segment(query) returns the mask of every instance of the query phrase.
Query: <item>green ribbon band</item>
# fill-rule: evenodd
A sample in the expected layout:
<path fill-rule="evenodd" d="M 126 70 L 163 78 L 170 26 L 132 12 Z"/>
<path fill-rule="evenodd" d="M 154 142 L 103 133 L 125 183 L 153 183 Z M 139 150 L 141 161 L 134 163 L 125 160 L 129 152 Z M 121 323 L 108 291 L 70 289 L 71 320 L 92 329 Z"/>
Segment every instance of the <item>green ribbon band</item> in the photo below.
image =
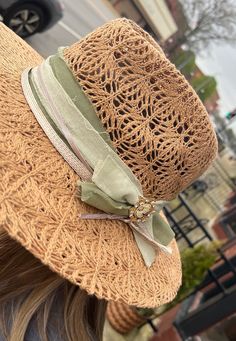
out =
<path fill-rule="evenodd" d="M 106 213 L 128 217 L 130 208 L 134 206 L 138 201 L 139 197 L 141 194 L 127 176 L 124 170 L 120 167 L 118 163 L 108 156 L 104 162 L 100 162 L 95 169 L 92 179 L 92 182 L 80 182 L 79 184 L 81 188 L 81 200 L 92 206 L 97 208 Z M 156 210 L 149 219 L 142 223 L 143 227 L 147 229 L 151 234 L 155 241 L 165 246 L 167 246 L 173 238 L 174 234 L 168 223 L 160 216 L 161 205 L 157 203 Z"/>
<path fill-rule="evenodd" d="M 73 152 L 77 148 L 88 164 L 93 170 L 91 181 L 81 181 L 77 184 L 80 188 L 81 200 L 94 207 L 106 213 L 122 216 L 128 218 L 131 207 L 138 203 L 139 197 L 143 195 L 140 183 L 128 167 L 122 161 L 112 147 L 112 143 L 107 133 L 100 122 L 92 105 L 75 79 L 63 59 L 61 51 L 56 55 L 51 57 L 38 67 L 29 72 L 26 82 L 30 87 L 31 91 L 31 95 L 25 95 L 30 105 L 31 101 L 30 96 L 33 96 L 38 105 L 38 108 L 50 123 L 57 135 L 63 138 L 66 144 Z M 133 229 L 135 239 L 144 259 L 145 263 L 150 267 L 156 256 L 156 252 L 155 245 L 168 246 L 171 241 L 174 237 L 174 233 L 170 227 L 159 214 L 162 207 L 162 202 L 157 202 L 155 208 L 155 212 L 144 222 L 137 224 L 129 224 Z M 26 86 L 23 80 L 22 87 Z M 31 106 L 34 112 L 35 107 Z"/>

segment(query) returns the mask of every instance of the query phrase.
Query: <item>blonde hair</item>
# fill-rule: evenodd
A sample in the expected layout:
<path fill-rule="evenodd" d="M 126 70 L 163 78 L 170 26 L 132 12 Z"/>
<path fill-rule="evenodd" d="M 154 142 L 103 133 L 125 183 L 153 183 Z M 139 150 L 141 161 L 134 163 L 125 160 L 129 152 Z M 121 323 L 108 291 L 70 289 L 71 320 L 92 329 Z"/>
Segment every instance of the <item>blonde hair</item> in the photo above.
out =
<path fill-rule="evenodd" d="M 90 296 L 84 291 L 60 277 L 45 266 L 19 244 L 9 237 L 5 230 L 0 230 L 0 324 L 1 332 L 7 341 L 24 341 L 25 335 L 30 322 L 35 319 L 38 333 L 41 341 L 51 341 L 49 334 L 50 325 L 48 324 L 52 309 L 58 297 L 60 298 L 60 307 L 62 311 L 61 321 L 57 321 L 56 331 L 65 341 L 75 341 L 79 340 L 84 341 L 91 340 L 98 341 L 102 340 L 102 335 L 105 317 L 106 303 L 104 300 L 99 300 L 94 296 Z"/>

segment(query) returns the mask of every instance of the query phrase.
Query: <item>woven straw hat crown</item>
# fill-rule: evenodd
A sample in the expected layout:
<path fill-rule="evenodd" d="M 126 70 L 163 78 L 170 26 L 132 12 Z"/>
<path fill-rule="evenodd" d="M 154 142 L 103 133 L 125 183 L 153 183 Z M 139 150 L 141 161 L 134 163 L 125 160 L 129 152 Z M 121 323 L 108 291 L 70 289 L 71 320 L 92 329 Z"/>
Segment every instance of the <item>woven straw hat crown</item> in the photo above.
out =
<path fill-rule="evenodd" d="M 199 98 L 184 77 L 166 57 L 156 42 L 145 32 L 133 22 L 126 19 L 119 19 L 106 24 L 79 42 L 66 49 L 64 53 L 65 59 L 77 80 L 81 85 L 95 107 L 99 117 L 108 132 L 119 155 L 126 164 L 130 167 L 141 183 L 143 187 L 144 194 L 160 199 L 170 200 L 204 172 L 215 156 L 217 149 L 216 137 L 207 113 Z"/>

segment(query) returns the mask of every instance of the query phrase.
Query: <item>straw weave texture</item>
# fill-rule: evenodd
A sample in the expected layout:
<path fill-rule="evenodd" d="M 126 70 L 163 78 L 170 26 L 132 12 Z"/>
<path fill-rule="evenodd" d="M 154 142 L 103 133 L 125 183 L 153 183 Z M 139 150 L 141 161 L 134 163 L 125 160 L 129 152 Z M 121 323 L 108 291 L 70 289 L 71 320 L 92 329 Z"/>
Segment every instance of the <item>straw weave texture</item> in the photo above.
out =
<path fill-rule="evenodd" d="M 155 41 L 135 23 L 126 19 L 117 19 L 101 27 L 80 42 L 73 45 L 65 50 L 64 55 L 67 62 L 73 73 L 96 108 L 98 115 L 108 132 L 119 155 L 132 170 L 142 184 L 145 195 L 169 201 L 204 172 L 216 155 L 217 148 L 216 137 L 205 108 L 194 91 L 184 77 L 166 57 Z"/>
<path fill-rule="evenodd" d="M 84 221 L 78 219 L 79 213 L 97 212 L 94 209 L 83 204 L 78 197 L 76 185 L 78 177 L 54 148 L 38 124 L 23 95 L 20 82 L 21 73 L 25 68 L 34 66 L 42 62 L 42 58 L 30 47 L 2 24 L 0 24 L 0 161 L 0 226 L 8 231 L 10 235 L 55 272 L 84 289 L 90 294 L 94 294 L 98 297 L 114 301 L 118 300 L 141 307 L 153 307 L 166 303 L 174 298 L 181 283 L 181 266 L 179 254 L 175 240 L 171 244 L 173 251 L 172 256 L 159 251 L 154 263 L 150 269 L 146 267 L 134 240 L 133 235 L 129 227 L 124 223 L 116 221 Z M 133 149 L 136 154 L 139 149 Z"/>

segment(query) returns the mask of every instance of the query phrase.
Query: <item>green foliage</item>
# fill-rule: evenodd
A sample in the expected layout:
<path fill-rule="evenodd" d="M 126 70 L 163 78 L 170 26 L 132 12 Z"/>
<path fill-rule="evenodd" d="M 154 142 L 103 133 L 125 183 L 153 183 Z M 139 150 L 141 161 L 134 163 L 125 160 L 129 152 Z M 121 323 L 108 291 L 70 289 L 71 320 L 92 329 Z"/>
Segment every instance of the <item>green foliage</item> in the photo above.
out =
<path fill-rule="evenodd" d="M 214 264 L 218 256 L 217 249 L 221 246 L 221 242 L 217 241 L 214 241 L 207 244 L 198 245 L 193 248 L 188 248 L 182 251 L 181 255 L 182 265 L 182 285 L 176 297 L 172 302 L 168 304 L 162 309 L 161 314 L 168 310 L 174 306 L 185 298 L 194 291 L 194 290 L 203 280 L 206 274 L 208 269 Z M 137 308 L 138 314 L 144 317 L 151 317 L 156 314 L 158 315 L 161 313 L 158 313 L 159 309 L 155 309 Z"/>
<path fill-rule="evenodd" d="M 206 100 L 216 91 L 217 83 L 214 77 L 212 77 L 203 75 L 197 78 L 193 78 L 191 81 L 191 84 L 195 90 L 202 101 L 203 102 Z"/>
<path fill-rule="evenodd" d="M 180 289 L 176 299 L 179 300 L 191 293 L 194 288 L 201 283 L 205 276 L 208 269 L 214 264 L 217 257 L 217 253 L 216 251 L 219 246 L 217 243 L 214 242 L 207 245 L 204 244 L 196 246 L 192 248 L 185 249 L 182 253 L 181 257 L 182 259 L 182 265 L 183 277 L 182 281 L 183 283 Z"/>
<path fill-rule="evenodd" d="M 204 75 L 198 76 L 194 76 L 194 73 L 196 69 L 195 58 L 195 54 L 191 51 L 189 50 L 185 51 L 180 49 L 179 48 L 173 56 L 172 61 L 181 72 L 188 79 L 195 90 L 198 94 L 203 103 L 205 101 L 210 97 L 211 97 L 214 92 L 216 91 L 217 83 L 214 77 L 212 77 Z"/>
<path fill-rule="evenodd" d="M 205 276 L 207 271 L 215 262 L 217 258 L 217 250 L 221 244 L 219 241 L 214 241 L 210 243 L 198 245 L 193 248 L 188 248 L 184 250 L 181 254 L 182 266 L 182 285 L 175 299 L 169 304 L 167 306 L 168 310 L 171 306 L 172 307 L 181 301 L 186 297 L 193 292 L 196 287 L 202 282 Z"/>
<path fill-rule="evenodd" d="M 176 66 L 181 72 L 183 74 L 188 78 L 189 78 L 196 67 L 195 60 L 195 54 L 191 51 L 178 50 L 178 54 L 175 55 L 173 59 L 173 62 Z"/>

